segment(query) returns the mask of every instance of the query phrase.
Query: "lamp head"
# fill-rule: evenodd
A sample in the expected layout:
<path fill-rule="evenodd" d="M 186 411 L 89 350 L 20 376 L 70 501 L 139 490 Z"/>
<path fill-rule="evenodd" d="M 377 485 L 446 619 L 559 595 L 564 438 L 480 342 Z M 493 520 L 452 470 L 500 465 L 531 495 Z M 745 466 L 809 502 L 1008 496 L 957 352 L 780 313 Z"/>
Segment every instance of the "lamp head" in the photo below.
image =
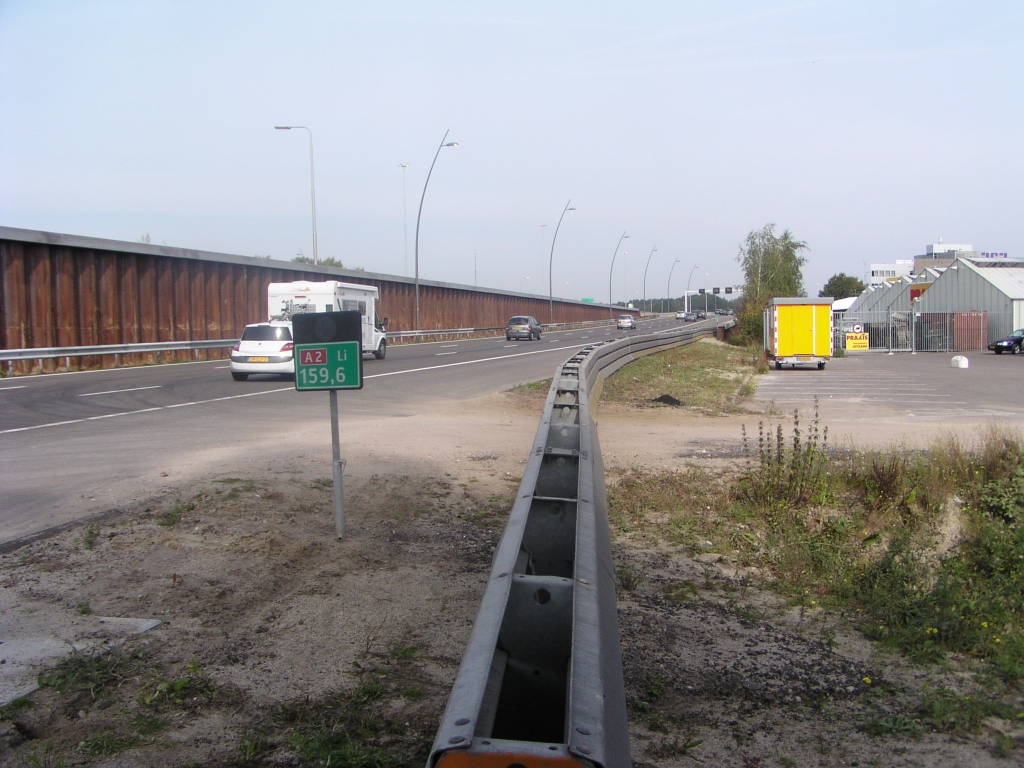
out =
<path fill-rule="evenodd" d="M 444 144 L 445 147 L 457 147 L 459 143 L 453 142 L 449 143 Z"/>
<path fill-rule="evenodd" d="M 292 126 L 275 126 L 276 131 L 277 130 L 291 130 Z"/>
<path fill-rule="evenodd" d="M 578 210 L 574 207 L 571 207 L 566 210 L 570 211 L 574 211 Z"/>

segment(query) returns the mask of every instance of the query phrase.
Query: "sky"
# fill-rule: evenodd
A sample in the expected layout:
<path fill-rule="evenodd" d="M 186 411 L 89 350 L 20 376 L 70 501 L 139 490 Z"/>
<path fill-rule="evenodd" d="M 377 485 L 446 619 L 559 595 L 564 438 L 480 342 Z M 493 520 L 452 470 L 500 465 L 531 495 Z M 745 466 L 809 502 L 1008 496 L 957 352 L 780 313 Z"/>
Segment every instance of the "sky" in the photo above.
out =
<path fill-rule="evenodd" d="M 427 173 L 444 135 L 459 146 L 441 149 L 424 198 L 419 239 L 420 278 L 547 295 L 552 236 L 568 200 L 554 250 L 551 280 L 556 297 L 606 299 L 622 299 L 671 293 L 743 283 L 736 255 L 747 233 L 771 222 L 808 244 L 804 281 L 811 296 L 835 272 L 864 276 L 868 263 L 910 258 L 940 239 L 1024 258 L 1024 5 L 1019 2 L 604 2 L 189 2 L 0 0 L 0 225 L 159 244 L 287 260 L 312 251 L 309 138 L 304 130 L 278 131 L 276 125 L 307 125 L 313 136 L 318 253 L 370 271 L 412 276 L 417 212 Z"/>

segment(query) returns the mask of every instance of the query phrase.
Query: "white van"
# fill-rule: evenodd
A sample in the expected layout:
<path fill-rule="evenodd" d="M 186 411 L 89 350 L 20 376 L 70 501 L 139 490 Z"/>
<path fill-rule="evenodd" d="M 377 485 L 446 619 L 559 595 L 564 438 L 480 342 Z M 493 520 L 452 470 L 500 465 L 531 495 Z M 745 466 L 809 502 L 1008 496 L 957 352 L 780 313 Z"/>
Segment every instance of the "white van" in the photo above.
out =
<path fill-rule="evenodd" d="M 268 289 L 268 316 L 270 321 L 280 320 L 289 321 L 294 314 L 311 312 L 358 311 L 362 314 L 362 349 L 364 353 L 372 353 L 378 359 L 384 359 L 386 354 L 386 338 L 385 327 L 388 320 L 379 318 L 376 311 L 376 305 L 379 300 L 379 290 L 374 286 L 344 283 L 339 281 L 312 282 L 308 281 L 297 281 L 289 283 L 270 283 Z"/>

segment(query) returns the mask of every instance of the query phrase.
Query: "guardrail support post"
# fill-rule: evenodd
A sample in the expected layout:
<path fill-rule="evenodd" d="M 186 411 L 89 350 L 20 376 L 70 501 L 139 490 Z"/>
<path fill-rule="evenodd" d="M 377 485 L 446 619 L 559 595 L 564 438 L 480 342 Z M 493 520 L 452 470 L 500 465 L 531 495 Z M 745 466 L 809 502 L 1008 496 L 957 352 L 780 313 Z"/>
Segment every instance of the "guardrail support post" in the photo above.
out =
<path fill-rule="evenodd" d="M 333 490 L 333 501 L 337 538 L 343 539 L 345 523 L 344 516 L 343 485 L 343 473 L 346 462 L 340 458 L 340 441 L 337 390 L 329 390 L 332 440 Z"/>

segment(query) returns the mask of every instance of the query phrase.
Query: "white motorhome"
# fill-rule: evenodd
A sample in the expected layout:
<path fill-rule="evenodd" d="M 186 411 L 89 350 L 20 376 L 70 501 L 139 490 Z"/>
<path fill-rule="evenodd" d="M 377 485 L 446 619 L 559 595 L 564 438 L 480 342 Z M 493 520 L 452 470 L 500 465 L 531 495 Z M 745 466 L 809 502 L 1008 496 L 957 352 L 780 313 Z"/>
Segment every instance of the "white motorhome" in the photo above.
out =
<path fill-rule="evenodd" d="M 290 321 L 294 314 L 313 312 L 358 311 L 362 314 L 362 348 L 364 353 L 372 353 L 378 360 L 386 356 L 386 341 L 385 326 L 388 320 L 379 318 L 376 311 L 376 305 L 379 300 L 379 291 L 375 286 L 345 283 L 337 281 L 311 282 L 306 280 L 287 283 L 270 283 L 268 287 L 268 316 L 271 321 L 279 320 Z"/>

